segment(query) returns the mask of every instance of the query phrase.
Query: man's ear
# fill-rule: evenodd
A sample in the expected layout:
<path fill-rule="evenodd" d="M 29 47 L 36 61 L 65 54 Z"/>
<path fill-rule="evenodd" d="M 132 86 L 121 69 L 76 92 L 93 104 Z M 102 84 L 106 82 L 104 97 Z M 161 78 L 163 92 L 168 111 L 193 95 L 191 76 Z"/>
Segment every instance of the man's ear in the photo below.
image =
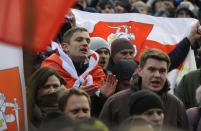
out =
<path fill-rule="evenodd" d="M 69 44 L 67 43 L 61 43 L 61 47 L 63 48 L 64 52 L 67 52 L 65 53 L 69 52 Z"/>
<path fill-rule="evenodd" d="M 141 69 L 140 65 L 138 65 L 137 72 L 139 76 L 141 76 L 142 68 Z"/>

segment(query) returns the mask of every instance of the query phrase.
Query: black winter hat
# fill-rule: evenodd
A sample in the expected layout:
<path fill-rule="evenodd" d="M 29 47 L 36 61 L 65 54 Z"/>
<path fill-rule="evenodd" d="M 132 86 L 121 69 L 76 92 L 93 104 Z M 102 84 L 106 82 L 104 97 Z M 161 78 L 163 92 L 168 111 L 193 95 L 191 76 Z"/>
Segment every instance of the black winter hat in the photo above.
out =
<path fill-rule="evenodd" d="M 161 99 L 158 95 L 151 91 L 147 90 L 140 90 L 142 91 L 138 91 L 133 93 L 132 94 L 130 98 L 130 115 L 140 115 L 144 113 L 146 111 L 153 108 L 159 108 L 163 110 L 164 109 L 162 100 Z"/>
<path fill-rule="evenodd" d="M 111 57 L 113 58 L 114 55 L 120 51 L 124 49 L 133 49 L 134 51 L 134 48 L 132 44 L 128 39 L 124 38 L 118 38 L 114 40 L 111 44 Z"/>
<path fill-rule="evenodd" d="M 131 60 L 122 60 L 118 61 L 112 69 L 112 74 L 116 75 L 116 77 L 119 83 L 120 82 L 124 80 L 130 80 L 130 79 L 137 68 L 138 65 L 135 61 Z"/>

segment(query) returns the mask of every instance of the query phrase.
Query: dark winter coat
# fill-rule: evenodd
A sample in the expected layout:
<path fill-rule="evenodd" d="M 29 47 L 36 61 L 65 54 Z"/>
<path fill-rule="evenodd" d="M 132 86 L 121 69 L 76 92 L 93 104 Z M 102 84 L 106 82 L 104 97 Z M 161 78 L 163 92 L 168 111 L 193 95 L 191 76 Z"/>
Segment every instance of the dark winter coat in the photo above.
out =
<path fill-rule="evenodd" d="M 136 91 L 141 90 L 141 79 L 137 74 L 133 77 L 135 77 L 133 80 L 133 85 L 131 89 L 128 89 L 117 93 L 110 97 L 106 102 L 99 117 L 100 117 L 100 119 L 111 127 L 117 126 L 129 117 L 129 102 L 131 94 Z M 164 103 L 164 117 L 165 115 L 164 121 L 164 125 L 169 126 L 186 129 L 188 129 L 188 121 L 184 105 L 183 104 L 177 97 L 168 93 L 169 87 L 169 83 L 167 80 L 166 83 L 164 87 L 160 93 L 158 93 L 161 97 Z"/>

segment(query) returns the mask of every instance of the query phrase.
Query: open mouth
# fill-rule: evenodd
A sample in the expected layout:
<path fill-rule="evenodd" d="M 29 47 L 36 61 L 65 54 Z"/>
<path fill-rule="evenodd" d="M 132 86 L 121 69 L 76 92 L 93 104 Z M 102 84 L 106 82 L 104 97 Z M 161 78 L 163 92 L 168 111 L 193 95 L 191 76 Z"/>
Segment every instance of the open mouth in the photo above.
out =
<path fill-rule="evenodd" d="M 107 63 L 104 61 L 99 61 L 99 64 L 103 65 Z"/>
<path fill-rule="evenodd" d="M 79 50 L 81 51 L 81 52 L 85 54 L 87 54 L 88 50 L 85 48 L 83 48 Z"/>
<path fill-rule="evenodd" d="M 160 85 L 160 81 L 158 80 L 153 80 L 155 81 L 151 81 L 152 86 L 155 87 L 159 87 Z"/>

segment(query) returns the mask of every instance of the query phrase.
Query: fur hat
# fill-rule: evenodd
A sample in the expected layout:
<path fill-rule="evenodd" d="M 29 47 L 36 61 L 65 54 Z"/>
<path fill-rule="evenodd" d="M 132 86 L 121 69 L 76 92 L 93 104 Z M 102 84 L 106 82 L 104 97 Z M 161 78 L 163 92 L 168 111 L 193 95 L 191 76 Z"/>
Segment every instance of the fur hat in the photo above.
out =
<path fill-rule="evenodd" d="M 159 108 L 163 110 L 164 109 L 162 100 L 161 99 L 158 95 L 151 91 L 147 90 L 141 90 L 136 92 L 135 92 L 131 95 L 130 100 L 130 115 L 140 115 L 144 113 L 146 111 L 153 108 Z"/>
<path fill-rule="evenodd" d="M 96 50 L 103 48 L 109 49 L 108 50 L 110 53 L 110 48 L 108 42 L 103 39 L 104 38 L 98 37 L 91 37 L 90 40 L 90 49 L 94 51 L 98 51 Z"/>

